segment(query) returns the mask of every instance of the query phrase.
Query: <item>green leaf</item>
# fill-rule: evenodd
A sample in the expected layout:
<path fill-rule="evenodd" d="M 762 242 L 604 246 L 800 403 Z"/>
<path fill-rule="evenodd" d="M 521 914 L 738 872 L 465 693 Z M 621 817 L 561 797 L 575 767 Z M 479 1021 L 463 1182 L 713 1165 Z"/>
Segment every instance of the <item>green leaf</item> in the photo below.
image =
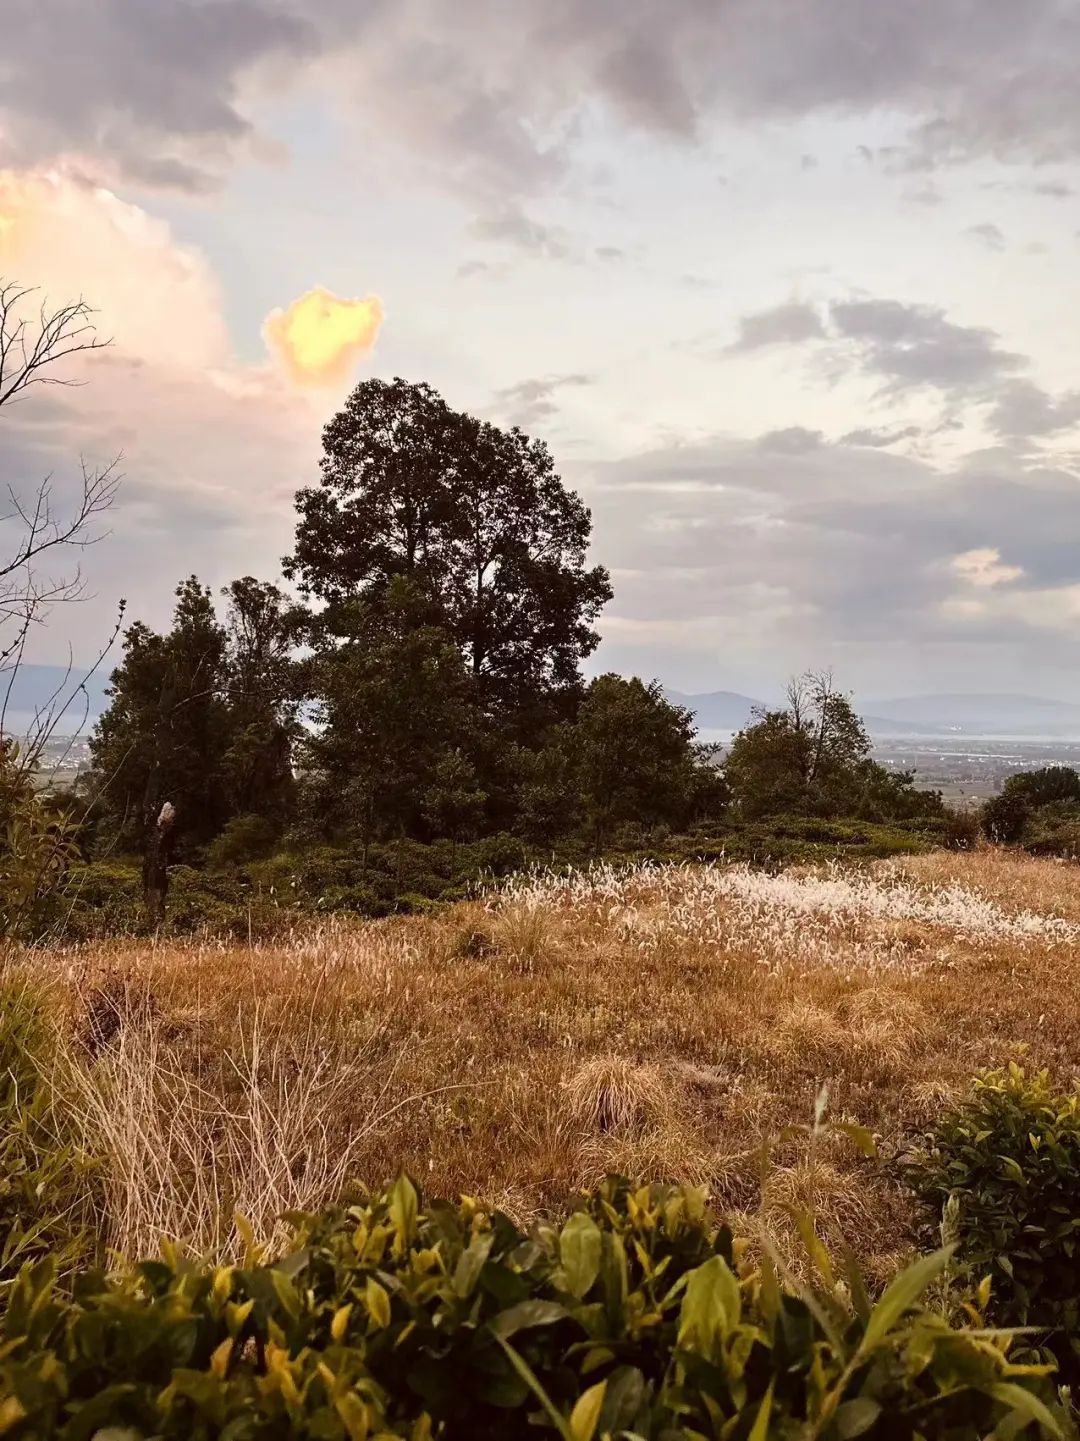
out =
<path fill-rule="evenodd" d="M 539 1300 L 526 1300 L 512 1306 L 495 1316 L 489 1324 L 491 1330 L 500 1340 L 508 1338 L 520 1331 L 532 1327 L 550 1325 L 566 1318 L 569 1314 L 563 1306 L 555 1302 Z"/>
<path fill-rule="evenodd" d="M 468 1247 L 461 1253 L 454 1271 L 452 1284 L 454 1293 L 462 1299 L 466 1298 L 472 1293 L 480 1273 L 490 1254 L 495 1239 L 494 1232 L 488 1231 L 475 1236 Z"/>
<path fill-rule="evenodd" d="M 601 1381 L 588 1389 L 580 1396 L 573 1409 L 569 1421 L 569 1430 L 574 1441 L 591 1441 L 596 1431 L 602 1408 L 607 1387 L 607 1381 Z"/>
<path fill-rule="evenodd" d="M 841 1441 L 848 1441 L 861 1435 L 874 1425 L 881 1413 L 881 1405 L 870 1397 L 860 1396 L 844 1402 L 837 1408 L 834 1419 L 835 1432 Z"/>
<path fill-rule="evenodd" d="M 403 1174 L 398 1177 L 390 1193 L 389 1200 L 389 1217 L 395 1229 L 394 1253 L 402 1256 L 411 1245 L 415 1237 L 418 1211 L 418 1198 L 416 1190 L 409 1178 Z"/>
<path fill-rule="evenodd" d="M 373 1277 L 369 1276 L 366 1283 L 364 1298 L 366 1308 L 371 1319 L 377 1327 L 383 1329 L 390 1325 L 391 1317 L 391 1309 L 389 1296 L 386 1290 Z"/>
<path fill-rule="evenodd" d="M 739 1323 L 741 1312 L 741 1295 L 738 1282 L 722 1257 L 714 1256 L 690 1273 L 680 1312 L 678 1344 L 706 1356 L 713 1356 L 718 1341 Z"/>
<path fill-rule="evenodd" d="M 639 1369 L 628 1366 L 619 1366 L 608 1378 L 607 1390 L 601 1415 L 599 1429 L 603 1435 L 617 1435 L 631 1427 L 637 1418 L 645 1402 L 646 1390 L 644 1377 Z"/>
<path fill-rule="evenodd" d="M 1008 1176 L 1019 1184 L 1024 1185 L 1026 1181 L 1024 1172 L 1018 1163 L 1014 1158 L 1006 1156 L 998 1156 Z"/>
<path fill-rule="evenodd" d="M 770 1382 L 748 1437 L 748 1441 L 767 1441 L 775 1383 L 775 1376 Z"/>
<path fill-rule="evenodd" d="M 945 1247 L 929 1256 L 923 1257 L 911 1264 L 895 1277 L 872 1310 L 858 1349 L 859 1354 L 864 1355 L 875 1348 L 936 1277 L 945 1269 L 953 1253 L 954 1247 Z"/>
<path fill-rule="evenodd" d="M 1064 1438 L 1061 1425 L 1041 1399 L 1021 1386 L 1014 1383 L 1001 1382 L 991 1387 L 990 1394 L 1003 1405 L 1007 1406 L 1011 1412 L 1019 1412 L 1050 1435 L 1057 1438 Z"/>
<path fill-rule="evenodd" d="M 576 1212 L 570 1216 L 562 1230 L 559 1240 L 559 1253 L 567 1290 L 577 1299 L 582 1299 L 593 1285 L 600 1271 L 603 1241 L 602 1233 L 592 1218 L 583 1212 Z"/>
<path fill-rule="evenodd" d="M 522 1356 L 501 1336 L 496 1333 L 496 1340 L 504 1351 L 515 1370 L 537 1397 L 561 1437 L 566 1441 L 576 1441 L 566 1423 L 534 1373 Z"/>

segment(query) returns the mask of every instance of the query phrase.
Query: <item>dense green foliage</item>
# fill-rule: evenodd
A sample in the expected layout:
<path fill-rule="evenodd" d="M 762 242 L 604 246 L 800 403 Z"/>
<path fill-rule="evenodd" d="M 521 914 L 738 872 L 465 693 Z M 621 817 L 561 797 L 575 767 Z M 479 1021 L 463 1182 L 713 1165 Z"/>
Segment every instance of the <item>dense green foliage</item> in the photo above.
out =
<path fill-rule="evenodd" d="M 70 864 L 78 859 L 77 828 L 63 799 L 35 788 L 33 773 L 36 761 L 32 747 L 26 755 L 15 741 L 0 741 L 0 947 L 39 935 L 56 917 L 56 893 Z"/>
<path fill-rule="evenodd" d="M 88 1169 L 67 1124 L 63 1099 L 52 1094 L 42 1076 L 55 1036 L 41 998 L 24 982 L 8 982 L 0 984 L 0 1296 L 4 1293 L 25 1263 L 48 1258 L 51 1268 L 64 1276 L 90 1252 L 91 1194 Z"/>
<path fill-rule="evenodd" d="M 93 808 L 99 850 L 139 850 L 163 802 L 170 801 L 178 813 L 178 855 L 189 858 L 215 839 L 235 816 L 256 813 L 280 830 L 291 805 L 294 669 L 287 655 L 293 639 L 293 622 L 279 590 L 246 577 L 229 586 L 227 624 L 219 622 L 210 592 L 192 576 L 178 587 L 172 630 L 160 636 L 138 621 L 125 632 L 123 660 L 111 678 L 111 704 L 91 737 Z"/>
<path fill-rule="evenodd" d="M 299 492 L 295 553 L 286 561 L 286 574 L 324 607 L 314 616 L 313 635 L 321 648 L 352 634 L 355 602 L 379 603 L 396 581 L 405 580 L 429 609 L 431 621 L 443 630 L 477 684 L 477 703 L 521 740 L 535 739 L 546 723 L 566 715 L 581 689 L 579 664 L 599 640 L 591 625 L 612 593 L 606 570 L 585 565 L 592 520 L 579 498 L 563 486 L 546 445 L 515 428 L 505 431 L 450 408 L 428 385 L 371 380 L 360 383 L 324 430 L 321 485 Z"/>
<path fill-rule="evenodd" d="M 48 1261 L 24 1271 L 5 1308 L 0 1366 L 0 1427 L 11 1437 L 299 1438 L 438 1437 L 477 1441 L 529 1434 L 584 1441 L 602 1438 L 927 1437 L 1058 1434 L 1065 1425 L 1046 1375 L 1009 1364 L 1007 1338 L 954 1327 L 920 1299 L 949 1259 L 946 1251 L 915 1262 L 871 1305 L 853 1272 L 850 1304 L 840 1300 L 822 1253 L 823 1275 L 813 1290 L 782 1277 L 770 1259 L 754 1267 L 728 1230 L 709 1223 L 703 1193 L 690 1188 L 634 1188 L 611 1178 L 560 1226 L 540 1225 L 529 1234 L 471 1201 L 428 1207 L 404 1176 L 387 1192 L 344 1210 L 294 1220 L 293 1248 L 278 1264 L 263 1265 L 252 1247 L 242 1267 L 204 1268 L 166 1251 L 119 1282 L 94 1273 L 81 1278 L 70 1301 L 55 1291 Z"/>
<path fill-rule="evenodd" d="M 347 913 L 370 917 L 423 911 L 434 905 L 461 900 L 492 881 L 523 870 L 587 867 L 596 857 L 589 835 L 542 845 L 505 832 L 460 843 L 449 837 L 430 842 L 403 840 L 373 842 L 367 847 L 314 843 L 264 854 L 261 843 L 250 848 L 247 818 L 241 818 L 211 846 L 204 865 L 172 867 L 167 925 L 172 933 L 203 931 L 240 937 L 273 934 L 291 926 L 299 916 Z M 854 863 L 917 853 L 951 841 L 947 828 L 923 824 L 891 826 L 795 816 L 745 824 L 732 820 L 690 834 L 628 824 L 613 829 L 602 852 L 609 863 L 735 861 L 774 870 L 793 864 Z M 131 860 L 115 859 L 72 863 L 44 914 L 44 930 L 74 939 L 141 933 L 146 927 L 139 866 Z M 236 835 L 239 854 L 230 854 L 229 841 Z"/>
<path fill-rule="evenodd" d="M 284 566 L 308 604 L 289 605 L 278 588 L 246 577 L 227 588 L 228 614 L 219 620 L 210 593 L 192 576 L 179 587 L 172 628 L 160 636 L 139 622 L 128 629 L 108 708 L 92 738 L 91 813 L 81 841 L 88 855 L 111 859 L 147 854 L 165 801 L 176 811 L 168 842 L 174 860 L 214 869 L 328 844 L 357 852 L 364 886 L 372 848 L 447 840 L 455 847 L 510 831 L 540 848 L 587 837 L 595 853 L 623 823 L 674 828 L 721 814 L 726 794 L 709 756 L 695 745 L 690 717 L 666 700 L 658 685 L 606 675 L 587 686 L 579 667 L 598 641 L 592 623 L 611 593 L 606 571 L 586 565 L 590 513 L 556 475 L 546 446 L 453 411 L 429 387 L 397 381 L 361 383 L 325 429 L 321 485 L 299 492 L 296 549 Z"/>
<path fill-rule="evenodd" d="M 890 822 L 941 817 L 945 813 L 940 794 L 915 790 L 911 773 L 890 771 L 872 760 L 870 738 L 847 696 L 835 689 L 831 676 L 808 674 L 790 684 L 787 707 L 764 712 L 734 738 L 723 769 L 737 813 L 748 821 L 783 814 Z"/>
<path fill-rule="evenodd" d="M 1003 844 L 1020 844 L 1034 853 L 1075 857 L 1080 855 L 1080 774 L 1071 767 L 1057 765 L 1009 776 L 1000 794 L 986 803 L 982 816 L 983 829 L 990 840 Z"/>
<path fill-rule="evenodd" d="M 723 764 L 716 748 L 697 744 L 692 714 L 667 700 L 659 683 L 605 673 L 587 684 L 580 667 L 598 642 L 593 623 L 611 592 L 605 570 L 587 565 L 590 513 L 558 478 L 545 445 L 452 411 L 429 386 L 362 382 L 325 429 L 321 483 L 299 492 L 295 551 L 284 564 L 304 600 L 294 606 L 276 586 L 245 577 L 228 588 L 225 618 L 194 576 L 180 584 L 172 628 L 160 636 L 139 622 L 128 629 L 108 708 L 93 736 L 89 818 L 78 836 L 83 859 L 35 933 L 65 922 L 70 934 L 94 934 L 108 921 L 133 930 L 138 902 L 126 877 L 141 862 L 149 925 L 260 927 L 287 903 L 375 915 L 460 895 L 491 870 L 482 849 L 514 836 L 520 864 L 570 864 L 599 857 L 726 855 L 763 864 L 904 852 L 951 831 L 941 800 L 873 762 L 863 724 L 828 677 L 807 676 L 791 685 L 787 709 L 768 713 L 738 736 Z M 338 852 L 331 881 L 312 880 L 305 855 Z M 176 862 L 169 904 L 162 910 L 168 862 Z M 156 824 L 166 801 L 176 813 L 165 833 Z M 412 864 L 418 848 L 430 848 L 426 863 Z"/>
<path fill-rule="evenodd" d="M 959 1258 L 976 1278 L 987 1273 L 993 1281 L 992 1315 L 1004 1324 L 1049 1328 L 1048 1340 L 1072 1380 L 1080 1374 L 1080 1098 L 1078 1092 L 1059 1092 L 1043 1072 L 1030 1077 L 1014 1062 L 1007 1070 L 980 1075 L 969 1099 L 940 1117 L 908 1175 L 925 1201 L 939 1211 L 946 1209 L 948 1230 L 959 1240 Z"/>

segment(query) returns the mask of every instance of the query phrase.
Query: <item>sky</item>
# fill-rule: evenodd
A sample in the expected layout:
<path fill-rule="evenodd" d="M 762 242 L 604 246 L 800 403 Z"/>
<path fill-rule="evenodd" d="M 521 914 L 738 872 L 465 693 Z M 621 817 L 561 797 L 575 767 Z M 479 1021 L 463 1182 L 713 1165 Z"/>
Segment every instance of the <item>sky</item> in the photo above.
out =
<path fill-rule="evenodd" d="M 1080 329 L 1073 320 L 1080 266 L 1080 4 L 1068 0 L 292 0 L 0 0 L 0 272 L 57 302 L 85 296 L 111 345 L 76 365 L 77 386 L 39 387 L 0 414 L 0 481 L 23 493 L 49 472 L 61 496 L 80 467 L 121 456 L 122 485 L 104 537 L 82 557 L 91 595 L 33 637 L 33 659 L 91 658 L 123 595 L 130 616 L 165 625 L 177 581 L 193 572 L 216 588 L 244 572 L 275 579 L 292 540 L 294 491 L 317 480 L 321 429 L 357 380 L 398 375 L 433 384 L 451 404 L 547 440 L 561 474 L 593 510 L 593 558 L 610 569 L 615 590 L 590 667 L 658 677 L 673 689 L 774 695 L 793 671 L 827 667 L 858 696 L 933 691 L 1021 691 L 1080 702 Z"/>

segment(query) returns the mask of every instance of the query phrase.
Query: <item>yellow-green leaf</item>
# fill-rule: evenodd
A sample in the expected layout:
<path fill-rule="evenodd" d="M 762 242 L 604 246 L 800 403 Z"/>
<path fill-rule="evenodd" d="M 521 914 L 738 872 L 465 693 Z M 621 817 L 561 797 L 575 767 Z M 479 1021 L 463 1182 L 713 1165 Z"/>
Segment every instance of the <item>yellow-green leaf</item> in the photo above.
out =
<path fill-rule="evenodd" d="M 336 1310 L 331 1323 L 331 1337 L 336 1342 L 340 1342 L 345 1334 L 353 1307 L 351 1303 L 342 1306 Z"/>
<path fill-rule="evenodd" d="M 382 1328 L 389 1326 L 391 1318 L 391 1310 L 389 1297 L 387 1292 L 373 1277 L 369 1277 L 366 1284 L 364 1301 L 369 1315 L 377 1327 Z"/>
<path fill-rule="evenodd" d="M 605 1380 L 592 1386 L 581 1395 L 573 1408 L 569 1422 L 569 1431 L 574 1441 L 591 1441 L 595 1433 L 604 1401 L 607 1385 Z"/>
<path fill-rule="evenodd" d="M 592 1286 L 600 1271 L 602 1251 L 602 1233 L 594 1221 L 585 1212 L 576 1212 L 570 1216 L 562 1230 L 559 1240 L 560 1259 L 565 1279 L 566 1289 L 578 1299 L 583 1298 Z"/>
<path fill-rule="evenodd" d="M 871 1312 L 858 1351 L 864 1355 L 880 1343 L 896 1323 L 948 1264 L 953 1252 L 954 1247 L 946 1247 L 928 1256 L 923 1257 L 908 1266 L 895 1277 Z"/>

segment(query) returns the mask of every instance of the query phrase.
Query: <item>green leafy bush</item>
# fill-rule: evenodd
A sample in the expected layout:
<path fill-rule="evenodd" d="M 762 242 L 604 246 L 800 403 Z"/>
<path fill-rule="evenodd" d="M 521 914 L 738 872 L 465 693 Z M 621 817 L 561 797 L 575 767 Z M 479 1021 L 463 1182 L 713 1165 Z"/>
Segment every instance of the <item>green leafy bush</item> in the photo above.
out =
<path fill-rule="evenodd" d="M 67 1128 L 62 1100 L 52 1094 L 44 1074 L 54 1033 L 41 998 L 23 981 L 10 981 L 0 985 L 0 1295 L 7 1289 L 25 1262 L 46 1257 L 63 1276 L 89 1254 L 91 1209 L 87 1165 Z"/>
<path fill-rule="evenodd" d="M 853 1274 L 848 1303 L 816 1246 L 821 1280 L 815 1290 L 781 1278 L 773 1261 L 755 1267 L 727 1229 L 709 1225 L 703 1192 L 607 1182 L 560 1226 L 542 1225 L 529 1234 L 471 1201 L 425 1207 L 413 1185 L 403 1177 L 389 1190 L 367 1202 L 318 1217 L 294 1217 L 294 1248 L 280 1262 L 266 1266 L 251 1246 L 243 1267 L 211 1269 L 185 1261 L 169 1249 L 122 1281 L 87 1274 L 69 1301 L 55 1294 L 49 1262 L 24 1270 L 7 1306 L 0 1349 L 0 1431 L 14 1438 L 280 1438 L 500 1441 L 527 1435 L 562 1437 L 562 1441 L 805 1438 L 965 1438 L 1062 1435 L 1066 1427 L 1044 1368 L 1020 1369 L 1009 1363 L 1007 1336 L 953 1327 L 919 1298 L 947 1263 L 947 1251 L 922 1259 L 900 1275 L 873 1306 Z"/>
<path fill-rule="evenodd" d="M 976 1278 L 987 1273 L 993 1281 L 991 1316 L 1005 1324 L 1053 1328 L 1049 1342 L 1073 1379 L 1080 1371 L 1080 1093 L 1057 1091 L 1045 1071 L 1030 1076 L 1014 1061 L 1006 1070 L 983 1073 L 976 1079 L 971 1097 L 943 1115 L 926 1138 L 909 1174 L 918 1194 L 938 1211 L 947 1208 L 947 1225 L 959 1242 L 959 1258 Z"/>

